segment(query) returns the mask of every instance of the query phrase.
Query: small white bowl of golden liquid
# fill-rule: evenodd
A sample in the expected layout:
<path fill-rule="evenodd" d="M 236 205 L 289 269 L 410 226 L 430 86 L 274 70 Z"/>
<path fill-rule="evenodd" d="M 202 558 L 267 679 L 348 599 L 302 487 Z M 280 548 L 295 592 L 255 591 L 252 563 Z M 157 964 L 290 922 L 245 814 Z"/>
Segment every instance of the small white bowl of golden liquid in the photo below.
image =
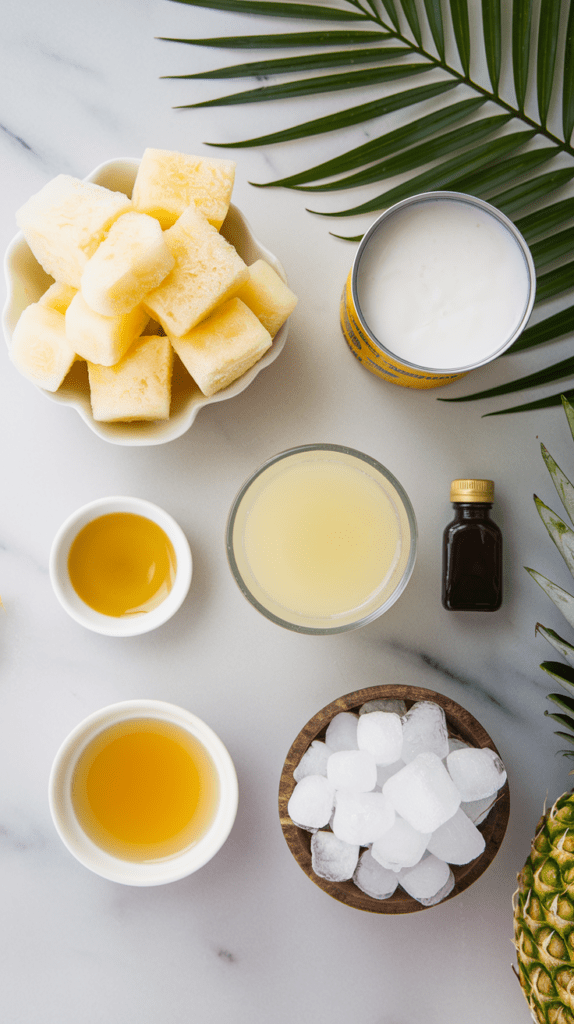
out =
<path fill-rule="evenodd" d="M 160 700 L 130 700 L 100 709 L 80 723 L 63 742 L 54 760 L 49 781 L 49 806 L 56 829 L 67 849 L 86 867 L 108 880 L 135 886 L 159 885 L 186 877 L 211 860 L 225 842 L 235 821 L 238 801 L 238 784 L 233 761 L 223 743 L 208 725 L 187 710 Z"/>
<path fill-rule="evenodd" d="M 133 636 L 153 630 L 168 620 L 181 606 L 189 589 L 192 572 L 192 557 L 187 538 L 172 516 L 155 504 L 136 497 L 116 496 L 97 499 L 81 507 L 62 524 L 52 544 L 49 563 L 50 578 L 55 593 L 62 606 L 75 621 L 93 631 L 112 636 Z"/>
<path fill-rule="evenodd" d="M 399 481 L 375 459 L 352 448 L 333 444 L 309 444 L 282 452 L 265 462 L 245 483 L 234 500 L 227 523 L 227 553 L 231 571 L 242 593 L 258 610 L 275 623 L 301 633 L 326 634 L 346 631 L 368 624 L 389 609 L 404 590 L 413 570 L 416 553 L 417 525 L 411 502 Z"/>

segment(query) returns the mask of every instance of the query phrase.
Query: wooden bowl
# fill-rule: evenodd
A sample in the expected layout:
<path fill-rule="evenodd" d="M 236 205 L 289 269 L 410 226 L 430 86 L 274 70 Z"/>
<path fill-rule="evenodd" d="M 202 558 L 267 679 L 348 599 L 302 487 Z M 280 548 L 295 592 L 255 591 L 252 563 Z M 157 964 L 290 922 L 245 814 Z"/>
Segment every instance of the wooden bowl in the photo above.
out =
<path fill-rule="evenodd" d="M 314 883 L 335 899 L 354 908 L 374 913 L 403 914 L 430 909 L 410 896 L 399 887 L 389 898 L 381 900 L 370 897 L 357 888 L 352 880 L 332 882 L 318 876 L 312 871 L 310 846 L 312 834 L 294 824 L 288 814 L 288 802 L 295 786 L 293 773 L 303 754 L 314 739 L 324 739 L 326 728 L 335 715 L 344 711 L 357 712 L 364 703 L 376 699 L 403 699 L 408 709 L 415 701 L 430 700 L 442 706 L 445 712 L 449 736 L 457 738 L 474 747 L 488 747 L 498 753 L 496 746 L 479 722 L 465 709 L 449 698 L 435 691 L 418 687 L 398 685 L 385 685 L 371 687 L 349 693 L 332 702 L 316 714 L 298 734 L 287 755 L 281 775 L 279 790 L 279 815 L 284 836 L 291 851 L 300 866 Z M 485 820 L 478 826 L 486 841 L 484 852 L 468 865 L 451 865 L 455 880 L 454 888 L 442 902 L 451 899 L 467 888 L 488 868 L 502 843 L 508 822 L 510 805 L 508 782 L 506 782 Z"/>

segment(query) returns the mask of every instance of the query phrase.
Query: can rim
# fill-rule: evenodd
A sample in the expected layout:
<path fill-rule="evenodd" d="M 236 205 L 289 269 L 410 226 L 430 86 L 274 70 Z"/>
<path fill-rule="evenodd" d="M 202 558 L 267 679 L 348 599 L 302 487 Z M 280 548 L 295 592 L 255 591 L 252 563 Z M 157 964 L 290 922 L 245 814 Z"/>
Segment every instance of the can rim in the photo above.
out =
<path fill-rule="evenodd" d="M 353 261 L 351 273 L 351 295 L 361 327 L 371 342 L 381 353 L 403 366 L 424 373 L 432 373 L 438 376 L 460 375 L 490 363 L 508 349 L 521 334 L 531 314 L 535 299 L 536 285 L 536 270 L 530 250 L 523 236 L 514 223 L 501 211 L 486 201 L 466 193 L 447 190 L 435 190 L 416 194 L 394 204 L 382 213 L 368 228 L 359 245 Z M 527 300 L 521 318 L 509 338 L 494 352 L 474 363 L 452 367 L 435 367 L 416 363 L 394 352 L 384 345 L 371 330 L 363 316 L 358 297 L 358 272 L 361 259 L 368 243 L 383 222 L 405 207 L 433 200 L 450 199 L 476 206 L 497 219 L 510 233 L 518 244 L 526 264 L 529 288 Z"/>

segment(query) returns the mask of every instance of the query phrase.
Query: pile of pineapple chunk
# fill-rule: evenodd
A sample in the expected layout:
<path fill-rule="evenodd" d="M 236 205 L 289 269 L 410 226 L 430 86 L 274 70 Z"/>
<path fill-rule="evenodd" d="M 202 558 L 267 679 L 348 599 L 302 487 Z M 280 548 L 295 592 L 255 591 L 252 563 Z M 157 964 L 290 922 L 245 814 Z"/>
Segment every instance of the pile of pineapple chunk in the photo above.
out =
<path fill-rule="evenodd" d="M 249 267 L 220 232 L 230 204 L 236 162 L 147 148 L 140 163 L 131 197 L 62 173 L 49 182 L 17 211 L 16 220 L 35 258 L 55 281 L 39 299 L 24 309 L 13 332 L 10 357 L 21 373 L 40 387 L 56 393 L 76 360 L 87 362 L 93 419 L 106 422 L 169 419 L 173 362 L 175 352 L 204 395 L 211 396 L 235 381 L 260 359 L 295 306 L 298 299 L 269 264 L 259 259 Z"/>

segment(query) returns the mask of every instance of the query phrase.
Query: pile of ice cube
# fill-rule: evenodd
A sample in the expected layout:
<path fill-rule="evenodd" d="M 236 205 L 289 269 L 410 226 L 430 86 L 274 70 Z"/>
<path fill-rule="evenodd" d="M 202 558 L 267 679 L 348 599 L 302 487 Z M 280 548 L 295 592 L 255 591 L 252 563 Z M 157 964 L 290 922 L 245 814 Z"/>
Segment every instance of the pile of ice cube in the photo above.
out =
<path fill-rule="evenodd" d="M 443 707 L 426 699 L 413 704 L 407 712 L 405 702 L 387 699 L 367 702 L 358 713 L 340 712 L 329 722 L 324 741 L 313 740 L 293 773 L 296 783 L 288 804 L 288 812 L 294 824 L 313 833 L 311 841 L 312 867 L 316 875 L 334 882 L 352 879 L 358 888 L 374 899 L 388 899 L 398 886 L 424 906 L 436 905 L 450 893 L 455 881 L 451 866 L 469 863 L 482 853 L 486 841 L 477 826 L 485 819 L 507 777 L 501 760 L 490 748 L 476 748 L 449 737 Z"/>

